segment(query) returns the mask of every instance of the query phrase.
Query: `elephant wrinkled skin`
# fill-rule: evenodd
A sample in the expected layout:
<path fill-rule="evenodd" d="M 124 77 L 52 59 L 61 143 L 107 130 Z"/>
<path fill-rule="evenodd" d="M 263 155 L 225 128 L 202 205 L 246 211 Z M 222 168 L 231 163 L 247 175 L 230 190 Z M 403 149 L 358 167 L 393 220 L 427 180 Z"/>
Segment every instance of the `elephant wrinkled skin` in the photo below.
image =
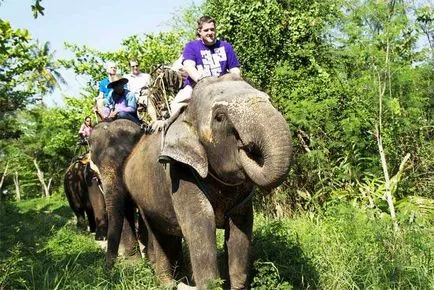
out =
<path fill-rule="evenodd" d="M 255 89 L 237 76 L 226 75 L 219 78 L 210 77 L 199 82 L 194 89 L 192 99 L 188 106 L 168 128 L 165 138 L 165 147 L 162 153 L 174 160 L 169 164 L 161 164 L 157 161 L 161 148 L 161 134 L 143 135 L 115 174 L 100 167 L 104 184 L 105 175 L 118 178 L 125 188 L 123 193 L 105 193 L 117 195 L 130 196 L 138 207 L 147 229 L 145 244 L 146 252 L 161 282 L 171 283 L 173 271 L 180 262 L 182 254 L 181 238 L 185 239 L 188 246 L 193 275 L 197 288 L 205 289 L 207 281 L 220 278 L 217 262 L 216 228 L 225 229 L 225 257 L 227 261 L 227 282 L 231 289 L 248 289 L 253 219 L 251 193 L 255 185 L 267 190 L 278 186 L 285 178 L 289 168 L 292 150 L 290 132 L 283 116 L 271 105 L 268 95 Z M 124 136 L 122 140 L 130 138 L 132 145 L 138 133 L 138 127 L 130 122 L 120 124 L 116 122 L 104 125 L 111 136 L 129 130 L 131 137 Z M 114 148 L 104 148 L 103 135 L 95 132 L 104 131 L 98 125 L 92 134 L 91 145 L 96 158 L 105 150 L 116 150 L 118 143 L 109 143 Z M 106 253 L 108 267 L 112 265 L 117 253 Z M 116 244 L 110 248 L 110 243 L 118 240 L 110 238 L 112 225 L 109 221 L 108 249 L 116 249 Z M 103 160 L 94 160 L 99 167 Z"/>

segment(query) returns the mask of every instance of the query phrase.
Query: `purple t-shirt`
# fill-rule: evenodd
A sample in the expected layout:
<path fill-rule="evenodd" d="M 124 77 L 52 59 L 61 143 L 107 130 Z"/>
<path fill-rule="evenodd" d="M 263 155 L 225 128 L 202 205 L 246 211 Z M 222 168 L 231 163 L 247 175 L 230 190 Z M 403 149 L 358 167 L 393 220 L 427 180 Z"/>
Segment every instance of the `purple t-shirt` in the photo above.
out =
<path fill-rule="evenodd" d="M 192 60 L 196 62 L 196 67 L 200 73 L 205 76 L 220 76 L 226 73 L 232 68 L 240 66 L 238 59 L 232 46 L 227 41 L 217 40 L 215 44 L 211 46 L 205 46 L 201 40 L 195 40 L 186 44 L 183 53 L 183 60 Z M 195 82 L 189 77 L 185 81 L 185 85 L 190 85 Z"/>

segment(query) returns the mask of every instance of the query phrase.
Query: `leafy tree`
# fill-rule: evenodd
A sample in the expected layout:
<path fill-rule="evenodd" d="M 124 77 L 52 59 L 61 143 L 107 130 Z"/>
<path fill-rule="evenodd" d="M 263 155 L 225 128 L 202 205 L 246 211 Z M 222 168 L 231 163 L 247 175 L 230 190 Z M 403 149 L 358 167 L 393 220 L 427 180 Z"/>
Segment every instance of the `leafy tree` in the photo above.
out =
<path fill-rule="evenodd" d="M 64 67 L 72 69 L 77 75 L 81 75 L 88 78 L 88 86 L 84 89 L 85 93 L 90 99 L 97 95 L 97 83 L 106 76 L 104 66 L 104 62 L 111 60 L 117 62 L 120 69 L 121 74 L 129 72 L 129 67 L 128 60 L 134 58 L 138 60 L 141 64 L 141 70 L 145 72 L 153 73 L 157 65 L 162 64 L 170 64 L 178 58 L 182 48 L 182 34 L 173 32 L 168 33 L 150 34 L 146 34 L 142 37 L 135 35 L 129 37 L 122 41 L 122 45 L 119 50 L 112 52 L 103 52 L 84 46 L 80 47 L 74 44 L 67 43 L 66 46 L 76 56 L 72 59 L 64 59 L 59 61 Z"/>
<path fill-rule="evenodd" d="M 32 52 L 34 58 L 43 60 L 44 63 L 35 68 L 34 73 L 35 79 L 32 81 L 44 89 L 43 94 L 48 93 L 53 93 L 55 88 L 60 88 L 60 84 L 67 85 L 66 81 L 58 70 L 60 66 L 58 62 L 56 61 L 54 56 L 55 52 L 50 50 L 50 42 L 46 42 L 42 44 L 37 43 L 35 48 Z"/>
<path fill-rule="evenodd" d="M 5 160 L 9 160 L 10 171 L 13 172 L 17 171 L 20 178 L 24 197 L 29 197 L 40 196 L 41 192 L 41 184 L 37 181 L 36 174 L 36 170 L 32 160 L 36 159 L 40 168 L 44 173 L 48 182 L 49 177 L 53 180 L 52 186 L 56 188 L 62 185 L 64 172 L 71 161 L 81 152 L 86 149 L 76 145 L 79 126 L 83 121 L 84 117 L 90 112 L 93 103 L 90 99 L 83 97 L 66 97 L 64 106 L 60 108 L 47 108 L 43 106 L 35 106 L 28 110 L 20 112 L 17 116 L 17 122 L 23 133 L 21 137 L 17 139 L 9 140 L 4 146 Z M 13 187 L 11 179 L 5 186 Z"/>
<path fill-rule="evenodd" d="M 418 62 L 428 60 L 416 50 L 417 41 L 421 36 L 413 19 L 410 12 L 417 8 L 408 3 L 400 1 L 383 2 L 379 3 L 371 1 L 364 3 L 357 1 L 348 1 L 347 5 L 349 12 L 343 20 L 343 30 L 348 37 L 342 42 L 346 48 L 345 53 L 350 61 L 346 67 L 348 71 L 355 68 L 357 73 L 353 76 L 348 75 L 346 80 L 354 89 L 354 95 L 363 96 L 365 105 L 359 109 L 368 117 L 372 133 L 378 120 L 378 109 L 382 111 L 381 118 L 383 126 L 382 135 L 390 172 L 397 172 L 401 159 L 406 153 L 410 152 L 412 156 L 411 162 L 417 169 L 421 157 L 420 153 L 432 146 L 426 137 L 427 130 L 432 122 L 429 105 L 432 94 L 429 89 L 432 84 L 432 73 L 423 68 L 427 63 L 420 66 L 413 66 Z M 378 100 L 380 86 L 384 94 L 383 98 Z M 364 156 L 374 156 L 372 151 L 365 151 Z M 412 184 L 417 180 L 414 171 Z M 401 191 L 401 194 L 408 194 Z"/>
<path fill-rule="evenodd" d="M 275 68 L 283 61 L 291 64 L 295 70 L 309 66 L 315 66 L 326 48 L 326 44 L 322 37 L 328 25 L 338 15 L 333 1 L 280 1 L 276 0 L 262 1 L 242 1 L 238 0 L 232 1 L 218 1 L 210 0 L 205 3 L 204 8 L 206 13 L 215 17 L 218 23 L 218 35 L 232 43 L 241 61 L 243 74 L 261 88 L 267 89 L 270 85 L 270 81 L 274 73 Z"/>
<path fill-rule="evenodd" d="M 42 74 L 48 71 L 55 73 L 57 67 L 49 51 L 48 44 L 44 45 L 43 50 L 38 47 L 37 43 L 31 42 L 31 37 L 27 30 L 23 29 L 13 29 L 8 21 L 0 20 L 0 29 L 1 33 L 0 40 L 0 122 L 1 139 L 16 137 L 20 136 L 20 130 L 16 127 L 15 114 L 16 112 L 37 101 L 45 94 L 53 83 L 53 79 L 47 78 L 48 74 Z"/>
<path fill-rule="evenodd" d="M 42 135 L 35 131 L 31 131 L 33 124 L 41 125 L 39 121 L 28 117 L 30 112 L 39 109 L 37 102 L 57 84 L 57 80 L 62 81 L 63 79 L 57 70 L 58 66 L 47 42 L 42 47 L 36 42 L 32 42 L 30 34 L 24 29 L 13 29 L 8 21 L 0 20 L 0 123 L 0 153 L 2 165 L 10 162 L 11 172 L 16 172 L 20 175 L 20 179 L 26 180 L 21 186 L 29 186 L 36 184 L 32 159 L 39 158 L 38 151 L 48 144 L 40 144 L 50 139 L 39 139 Z M 46 122 L 46 130 L 53 130 L 53 125 Z"/>
<path fill-rule="evenodd" d="M 272 1 L 209 1 L 205 2 L 205 13 L 217 18 L 219 36 L 232 42 L 242 62 L 243 74 L 257 86 L 269 92 L 273 101 L 286 117 L 294 133 L 296 157 L 287 184 L 296 189 L 307 206 L 338 198 L 348 198 L 363 202 L 371 200 L 377 188 L 372 188 L 371 197 L 365 199 L 360 191 L 372 181 L 381 180 L 382 172 L 375 135 L 375 125 L 378 121 L 378 79 L 386 86 L 386 95 L 383 100 L 383 140 L 390 172 L 397 172 L 402 158 L 408 151 L 412 154 L 413 174 L 403 181 L 412 188 L 416 186 L 422 163 L 424 169 L 433 167 L 427 154 L 431 154 L 433 145 L 427 138 L 432 127 L 432 104 L 432 64 L 426 63 L 427 58 L 416 50 L 416 44 L 421 35 L 411 14 L 417 8 L 404 1 Z M 433 178 L 423 184 L 425 194 L 432 190 Z M 382 206 L 382 194 L 374 198 L 377 206 Z M 397 187 L 397 193 L 403 195 L 410 193 Z M 388 65 L 384 61 L 387 53 L 389 57 Z"/>

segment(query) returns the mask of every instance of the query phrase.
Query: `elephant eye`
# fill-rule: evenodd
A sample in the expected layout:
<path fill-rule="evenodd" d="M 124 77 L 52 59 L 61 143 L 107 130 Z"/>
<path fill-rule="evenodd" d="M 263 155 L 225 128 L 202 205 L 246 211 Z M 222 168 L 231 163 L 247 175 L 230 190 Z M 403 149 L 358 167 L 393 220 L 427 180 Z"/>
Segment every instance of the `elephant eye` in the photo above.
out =
<path fill-rule="evenodd" d="M 215 117 L 215 119 L 217 122 L 221 122 L 225 119 L 225 115 L 222 113 L 217 113 Z"/>

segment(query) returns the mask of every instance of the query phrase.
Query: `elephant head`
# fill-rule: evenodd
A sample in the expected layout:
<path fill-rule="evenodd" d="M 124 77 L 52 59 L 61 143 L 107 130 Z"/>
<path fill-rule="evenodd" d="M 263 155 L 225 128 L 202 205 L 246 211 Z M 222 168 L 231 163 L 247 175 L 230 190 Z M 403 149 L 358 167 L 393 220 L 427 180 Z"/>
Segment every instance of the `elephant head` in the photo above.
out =
<path fill-rule="evenodd" d="M 190 103 L 181 116 L 168 129 L 163 154 L 183 163 L 190 165 L 203 179 L 209 174 L 228 184 L 238 184 L 250 180 L 262 188 L 268 189 L 278 186 L 284 179 L 289 167 L 292 152 L 290 131 L 284 117 L 271 105 L 268 95 L 254 88 L 238 76 L 228 74 L 222 77 L 209 77 L 199 82 L 194 89 Z"/>

